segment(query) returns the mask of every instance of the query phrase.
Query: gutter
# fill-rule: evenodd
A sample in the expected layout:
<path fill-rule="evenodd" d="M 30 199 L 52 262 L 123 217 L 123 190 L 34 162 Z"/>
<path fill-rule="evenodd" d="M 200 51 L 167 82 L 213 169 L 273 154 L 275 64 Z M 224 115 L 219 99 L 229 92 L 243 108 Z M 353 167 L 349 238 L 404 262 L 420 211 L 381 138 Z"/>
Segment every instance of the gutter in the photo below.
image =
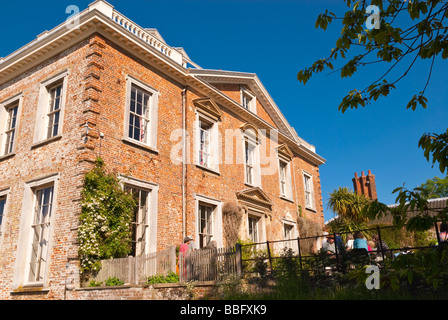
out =
<path fill-rule="evenodd" d="M 186 235 L 186 159 L 187 155 L 186 152 L 187 148 L 186 143 L 186 96 L 188 88 L 186 85 L 182 91 L 182 180 L 181 184 L 182 194 L 182 242 Z"/>

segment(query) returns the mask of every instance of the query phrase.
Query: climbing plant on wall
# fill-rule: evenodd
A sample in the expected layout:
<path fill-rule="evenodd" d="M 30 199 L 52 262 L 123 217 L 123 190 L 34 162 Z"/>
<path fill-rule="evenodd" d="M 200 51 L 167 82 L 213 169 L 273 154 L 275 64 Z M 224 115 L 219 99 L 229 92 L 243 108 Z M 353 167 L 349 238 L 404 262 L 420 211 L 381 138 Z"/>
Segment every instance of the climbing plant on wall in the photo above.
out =
<path fill-rule="evenodd" d="M 101 158 L 97 158 L 93 169 L 85 175 L 82 193 L 82 205 L 80 219 L 80 226 L 78 232 L 80 265 L 82 272 L 97 271 L 101 268 L 100 260 L 107 259 L 125 257 L 129 254 L 131 247 L 132 235 L 131 230 L 134 210 L 137 204 L 132 195 L 124 191 L 116 174 L 106 172 L 104 162 Z"/>

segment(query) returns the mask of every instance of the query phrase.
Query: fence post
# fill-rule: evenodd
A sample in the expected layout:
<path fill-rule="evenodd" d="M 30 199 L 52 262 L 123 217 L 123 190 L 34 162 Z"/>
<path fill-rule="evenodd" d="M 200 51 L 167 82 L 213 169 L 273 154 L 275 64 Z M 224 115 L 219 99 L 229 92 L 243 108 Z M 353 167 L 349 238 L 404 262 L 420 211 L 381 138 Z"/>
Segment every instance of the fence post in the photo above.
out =
<path fill-rule="evenodd" d="M 441 244 L 440 235 L 438 227 L 437 221 L 434 222 L 435 226 L 435 227 L 437 239 L 438 244 Z"/>
<path fill-rule="evenodd" d="M 237 274 L 240 275 L 242 275 L 243 266 L 242 263 L 242 247 L 240 243 L 236 243 L 235 247 L 236 261 Z"/>
<path fill-rule="evenodd" d="M 337 240 L 336 236 L 336 232 L 335 231 L 333 235 L 335 250 L 336 266 L 337 270 L 340 270 L 338 254 L 338 244 L 336 240 Z"/>
<path fill-rule="evenodd" d="M 176 273 L 176 247 L 174 246 L 173 245 L 170 249 L 169 257 L 168 259 L 170 262 L 170 270 L 175 273 Z"/>
<path fill-rule="evenodd" d="M 301 272 L 303 270 L 302 259 L 300 245 L 300 237 L 297 237 L 298 246 L 298 250 L 299 260 L 300 268 Z"/>
<path fill-rule="evenodd" d="M 266 241 L 267 248 L 269 261 L 270 266 L 271 270 L 271 274 L 273 271 L 272 261 L 271 254 L 269 245 L 269 241 Z"/>
<path fill-rule="evenodd" d="M 379 225 L 377 226 L 378 236 L 379 244 L 381 251 L 383 261 L 385 260 L 385 256 L 383 247 L 381 237 L 380 229 Z"/>
<path fill-rule="evenodd" d="M 134 284 L 135 272 L 135 265 L 136 265 L 134 260 L 135 258 L 131 256 L 129 256 L 128 259 L 128 273 L 129 271 L 128 278 L 129 284 Z"/>

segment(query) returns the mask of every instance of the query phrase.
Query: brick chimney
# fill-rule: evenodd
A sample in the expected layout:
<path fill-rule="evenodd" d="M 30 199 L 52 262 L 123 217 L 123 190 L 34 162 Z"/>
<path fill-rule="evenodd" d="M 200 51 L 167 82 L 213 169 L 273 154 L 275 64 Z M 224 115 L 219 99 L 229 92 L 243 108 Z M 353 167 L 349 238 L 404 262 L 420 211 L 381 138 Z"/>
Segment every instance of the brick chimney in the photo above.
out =
<path fill-rule="evenodd" d="M 355 177 L 351 180 L 353 180 L 354 191 L 359 194 L 363 194 L 364 195 L 370 199 L 374 200 L 378 198 L 377 195 L 375 179 L 375 175 L 371 174 L 371 170 L 368 170 L 368 175 L 366 176 L 364 175 L 364 171 L 361 172 L 361 176 L 359 177 L 357 173 L 355 171 Z"/>

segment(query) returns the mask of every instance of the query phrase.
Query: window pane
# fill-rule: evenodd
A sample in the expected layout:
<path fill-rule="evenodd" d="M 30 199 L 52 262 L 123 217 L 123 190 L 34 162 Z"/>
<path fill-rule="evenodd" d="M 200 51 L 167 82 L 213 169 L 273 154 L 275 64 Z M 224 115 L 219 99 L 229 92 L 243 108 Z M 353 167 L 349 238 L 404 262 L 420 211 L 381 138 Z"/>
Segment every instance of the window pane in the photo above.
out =
<path fill-rule="evenodd" d="M 199 158 L 199 163 L 202 165 L 207 166 L 209 165 L 210 147 L 210 130 L 211 126 L 201 121 L 200 124 L 199 134 L 200 134 Z"/>
<path fill-rule="evenodd" d="M 131 92 L 130 111 L 129 124 L 129 137 L 138 141 L 145 143 L 147 143 L 147 138 L 148 134 L 147 131 L 149 120 L 149 112 L 150 94 L 135 87 L 132 87 Z"/>
<path fill-rule="evenodd" d="M 133 187 L 127 186 L 126 185 L 125 190 L 132 193 L 137 203 L 137 206 L 134 212 L 134 215 L 132 231 L 132 247 L 130 255 L 135 256 L 139 256 L 145 254 L 146 240 L 146 235 L 148 227 L 147 221 L 148 211 L 148 198 L 149 192 L 145 190 Z"/>
<path fill-rule="evenodd" d="M 1 197 L 0 200 L 0 226 L 2 225 L 3 217 L 5 211 L 6 201 L 6 197 Z"/>
<path fill-rule="evenodd" d="M 213 228 L 212 227 L 212 217 L 213 207 L 203 205 L 199 205 L 199 219 L 198 223 L 199 233 L 199 247 L 202 248 L 206 247 L 209 243 L 210 242 L 213 235 L 212 232 Z"/>
<path fill-rule="evenodd" d="M 53 198 L 53 187 L 48 187 L 46 188 L 37 190 L 35 193 L 36 197 L 35 211 L 33 223 L 32 227 L 33 231 L 33 237 L 32 250 L 30 262 L 30 268 L 29 281 L 34 282 L 39 282 L 43 281 L 47 261 L 49 242 L 49 232 Z"/>
<path fill-rule="evenodd" d="M 258 219 L 254 217 L 249 217 L 248 219 L 249 235 L 249 239 L 253 242 L 258 242 L 258 229 L 257 231 L 258 225 Z"/>

